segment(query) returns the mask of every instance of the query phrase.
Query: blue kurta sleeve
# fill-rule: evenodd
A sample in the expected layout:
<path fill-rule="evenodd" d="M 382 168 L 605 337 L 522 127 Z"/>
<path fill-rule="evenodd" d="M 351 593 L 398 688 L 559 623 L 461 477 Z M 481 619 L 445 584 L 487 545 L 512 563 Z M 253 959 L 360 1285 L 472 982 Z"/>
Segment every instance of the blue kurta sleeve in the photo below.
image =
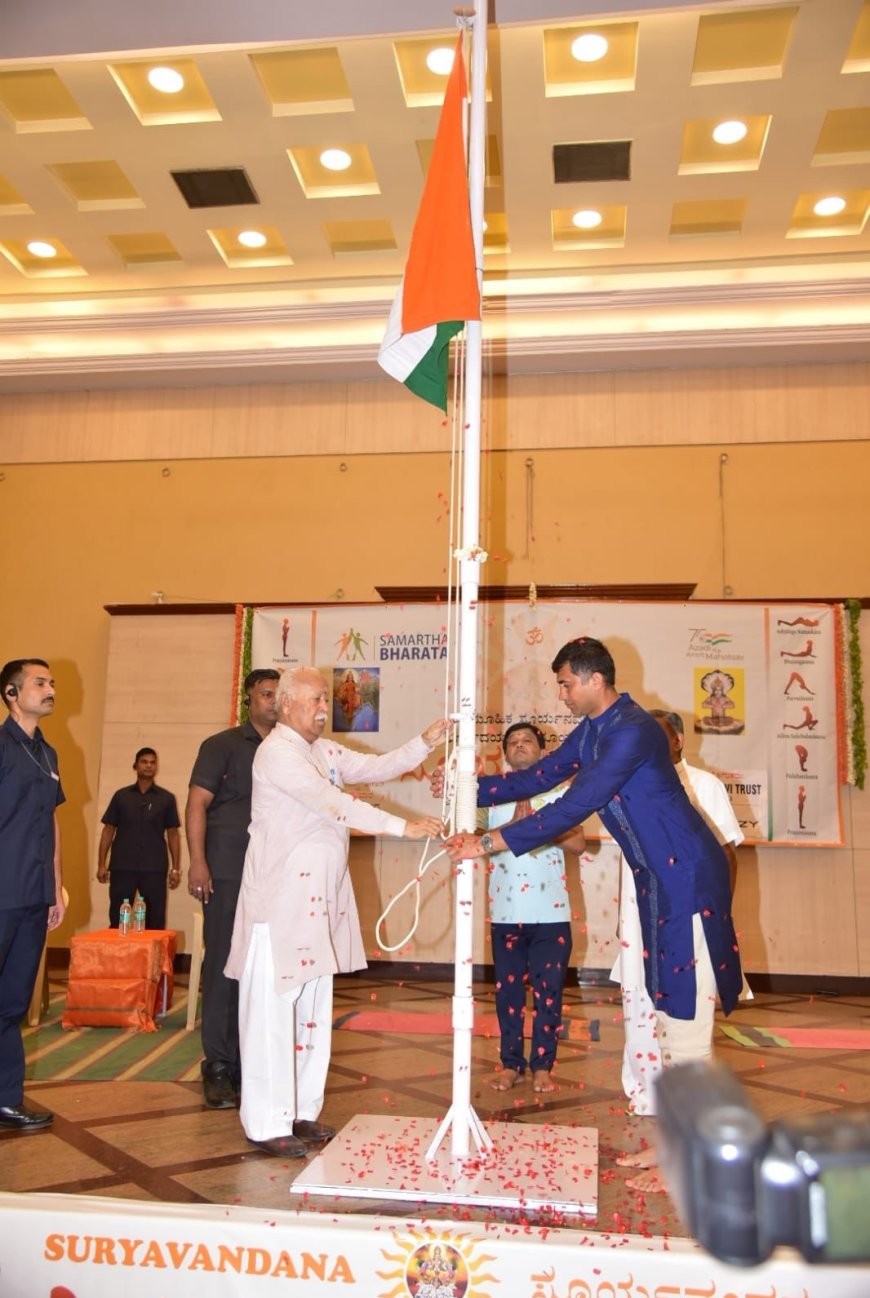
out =
<path fill-rule="evenodd" d="M 525 799 L 550 790 L 574 778 L 580 768 L 579 757 L 579 736 L 582 732 L 582 724 L 573 730 L 557 749 L 543 757 L 527 770 L 511 772 L 504 775 L 483 776 L 478 779 L 478 806 L 485 807 Z"/>
<path fill-rule="evenodd" d="M 578 825 L 609 802 L 650 755 L 649 736 L 641 726 L 626 725 L 614 727 L 601 737 L 596 758 L 577 772 L 564 795 L 555 802 L 501 831 L 507 845 L 516 856 L 553 841 L 568 830 Z"/>

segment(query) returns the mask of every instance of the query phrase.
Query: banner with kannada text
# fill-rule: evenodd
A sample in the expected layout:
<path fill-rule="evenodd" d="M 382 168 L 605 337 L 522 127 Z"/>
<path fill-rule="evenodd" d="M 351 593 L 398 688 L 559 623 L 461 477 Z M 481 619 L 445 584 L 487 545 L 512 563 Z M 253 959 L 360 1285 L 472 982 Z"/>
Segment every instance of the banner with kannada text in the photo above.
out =
<path fill-rule="evenodd" d="M 500 1223 L 458 1223 L 292 1211 L 288 1177 L 288 1212 L 216 1205 L 160 1204 L 118 1199 L 41 1194 L 0 1194 L 0 1293 L 5 1298 L 157 1298 L 309 1298 L 313 1295 L 358 1295 L 362 1298 L 622 1298 L 867 1298 L 866 1267 L 810 1267 L 789 1250 L 754 1268 L 736 1269 L 715 1261 L 690 1240 L 598 1233 L 586 1226 L 569 1229 Z"/>

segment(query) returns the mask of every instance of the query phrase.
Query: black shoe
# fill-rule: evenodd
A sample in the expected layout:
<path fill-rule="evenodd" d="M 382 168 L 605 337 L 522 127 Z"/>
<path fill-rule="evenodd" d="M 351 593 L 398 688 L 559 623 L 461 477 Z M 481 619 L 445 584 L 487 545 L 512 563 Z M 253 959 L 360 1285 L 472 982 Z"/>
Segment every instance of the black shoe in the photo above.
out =
<path fill-rule="evenodd" d="M 293 1135 L 303 1141 L 315 1143 L 325 1143 L 331 1140 L 336 1133 L 334 1128 L 308 1120 L 296 1120 L 293 1124 Z"/>
<path fill-rule="evenodd" d="M 224 1109 L 235 1108 L 237 1103 L 237 1092 L 233 1083 L 231 1070 L 229 1066 L 221 1063 L 205 1062 L 202 1067 L 202 1079 L 204 1103 L 210 1109 Z"/>
<path fill-rule="evenodd" d="M 54 1115 L 49 1112 L 37 1112 L 30 1110 L 23 1105 L 0 1106 L 0 1127 L 16 1130 L 22 1132 L 33 1132 L 45 1129 L 53 1123 Z"/>
<path fill-rule="evenodd" d="M 262 1140 L 255 1140 L 248 1138 L 249 1143 L 275 1157 L 294 1158 L 305 1158 L 307 1154 L 307 1146 L 293 1135 L 288 1135 Z"/>

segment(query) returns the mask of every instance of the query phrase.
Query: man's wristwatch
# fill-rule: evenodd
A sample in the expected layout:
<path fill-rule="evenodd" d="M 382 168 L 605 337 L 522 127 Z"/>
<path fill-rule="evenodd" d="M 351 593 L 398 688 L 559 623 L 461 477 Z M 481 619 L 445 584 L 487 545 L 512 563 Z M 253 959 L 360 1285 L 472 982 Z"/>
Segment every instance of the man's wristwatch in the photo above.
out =
<path fill-rule="evenodd" d="M 484 852 L 487 854 L 491 853 L 494 849 L 493 837 L 488 831 L 480 837 L 480 844 Z"/>

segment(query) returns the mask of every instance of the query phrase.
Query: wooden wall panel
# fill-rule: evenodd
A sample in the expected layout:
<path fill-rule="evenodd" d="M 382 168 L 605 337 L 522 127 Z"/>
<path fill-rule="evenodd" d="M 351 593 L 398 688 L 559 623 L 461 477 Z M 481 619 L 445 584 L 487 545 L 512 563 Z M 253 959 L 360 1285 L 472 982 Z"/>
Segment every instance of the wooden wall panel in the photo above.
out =
<path fill-rule="evenodd" d="M 346 385 L 341 383 L 254 385 L 242 388 L 230 388 L 218 391 L 214 411 L 214 456 L 237 457 L 343 454 L 346 448 Z"/>
<path fill-rule="evenodd" d="M 106 926 L 109 889 L 95 880 L 96 847 L 101 831 L 101 818 L 114 791 L 133 782 L 132 761 L 137 748 L 148 745 L 157 749 L 160 764 L 157 782 L 175 794 L 182 821 L 191 771 L 201 740 L 229 725 L 235 622 L 231 615 L 115 617 L 111 619 L 106 680 L 106 695 L 96 800 L 92 803 L 91 862 L 88 872 L 90 911 L 87 923 L 76 928 L 90 931 Z M 183 884 L 169 895 L 167 922 L 185 936 L 178 944 L 181 951 L 190 950 L 194 904 L 186 889 L 187 851 L 182 845 Z"/>
<path fill-rule="evenodd" d="M 519 447 L 529 448 L 615 446 L 618 442 L 615 403 L 615 391 L 622 376 L 606 373 L 570 374 L 549 374 L 494 379 L 490 384 L 484 409 L 483 442 L 491 450 Z"/>
<path fill-rule="evenodd" d="M 214 454 L 213 437 L 215 390 L 208 388 L 157 388 L 144 391 L 94 391 L 90 393 L 85 415 L 85 433 L 83 459 L 97 461 L 208 458 Z"/>
<path fill-rule="evenodd" d="M 428 452 L 450 447 L 444 417 L 393 381 L 329 382 L 33 394 L 0 396 L 0 464 L 186 458 L 394 454 Z M 864 440 L 870 437 L 870 364 L 847 364 L 674 371 L 664 370 L 486 376 L 482 443 L 491 450 L 593 447 L 640 447 Z"/>
<path fill-rule="evenodd" d="M 870 437 L 870 405 L 867 398 L 870 385 L 870 365 L 858 362 L 853 364 L 764 367 L 753 373 L 758 441 L 815 441 L 827 439 L 864 439 Z"/>

